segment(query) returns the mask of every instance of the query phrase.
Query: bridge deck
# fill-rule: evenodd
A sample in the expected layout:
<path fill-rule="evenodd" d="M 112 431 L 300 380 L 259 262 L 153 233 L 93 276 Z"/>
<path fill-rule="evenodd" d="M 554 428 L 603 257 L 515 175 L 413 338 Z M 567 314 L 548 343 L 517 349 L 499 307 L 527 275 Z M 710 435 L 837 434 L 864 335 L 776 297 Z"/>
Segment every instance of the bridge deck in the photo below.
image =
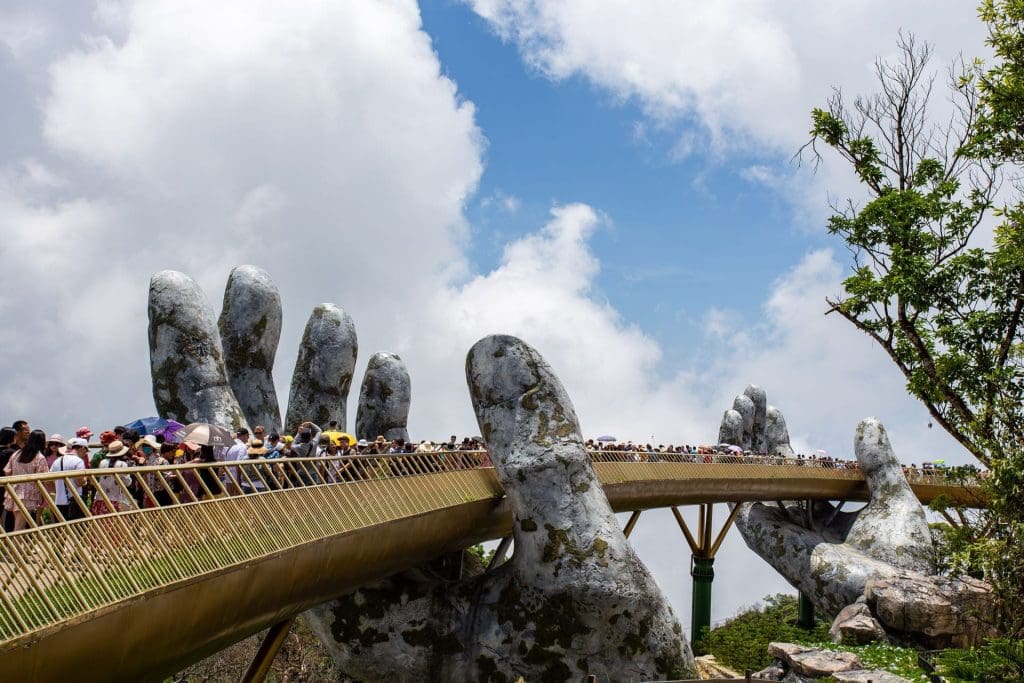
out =
<path fill-rule="evenodd" d="M 80 681 L 156 680 L 266 627 L 371 580 L 414 566 L 440 553 L 509 534 L 512 520 L 495 473 L 481 454 L 360 457 L 358 468 L 343 469 L 343 459 L 292 460 L 271 465 L 257 460 L 243 464 L 130 469 L 130 475 L 147 491 L 151 481 L 184 482 L 172 506 L 139 509 L 37 527 L 0 537 L 4 587 L 0 595 L 0 680 L 45 680 L 55 672 L 73 672 Z M 623 511 L 697 503 L 808 498 L 866 500 L 866 489 L 859 471 L 781 464 L 752 464 L 719 457 L 717 462 L 594 462 L 613 509 Z M 944 494 L 963 501 L 977 500 L 977 489 L 949 485 L 937 477 L 922 477 L 911 484 L 922 501 Z M 198 469 L 218 469 L 229 485 L 200 501 L 192 489 L 207 493 Z M 10 496 L 29 480 L 49 498 L 46 484 L 54 475 L 1 479 Z M 269 490 L 252 495 L 228 495 L 260 482 Z M 90 470 L 90 482 L 99 489 L 97 474 Z M 81 666 L 101 659 L 102 666 Z"/>

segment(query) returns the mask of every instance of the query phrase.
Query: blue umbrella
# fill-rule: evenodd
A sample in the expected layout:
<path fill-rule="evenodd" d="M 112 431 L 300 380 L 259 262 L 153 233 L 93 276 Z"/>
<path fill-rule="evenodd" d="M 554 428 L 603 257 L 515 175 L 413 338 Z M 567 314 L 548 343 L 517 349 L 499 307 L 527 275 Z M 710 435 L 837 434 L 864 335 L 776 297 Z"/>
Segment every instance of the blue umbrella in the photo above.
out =
<path fill-rule="evenodd" d="M 596 441 L 605 442 L 613 442 L 617 441 L 616 437 L 609 435 L 604 435 L 597 437 Z"/>

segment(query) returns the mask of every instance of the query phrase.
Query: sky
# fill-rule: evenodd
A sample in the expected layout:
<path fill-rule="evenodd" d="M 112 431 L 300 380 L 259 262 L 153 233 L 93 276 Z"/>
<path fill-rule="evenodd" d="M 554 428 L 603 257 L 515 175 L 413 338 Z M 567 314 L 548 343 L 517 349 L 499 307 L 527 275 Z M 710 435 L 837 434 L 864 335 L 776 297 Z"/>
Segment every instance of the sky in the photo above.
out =
<path fill-rule="evenodd" d="M 906 393 L 904 381 L 882 351 L 836 316 L 823 316 L 826 296 L 840 294 L 850 261 L 843 245 L 824 230 L 831 200 L 861 196 L 847 167 L 827 156 L 818 171 L 792 162 L 810 127 L 810 113 L 838 86 L 846 93 L 872 92 L 874 60 L 893 56 L 900 28 L 934 44 L 939 78 L 956 55 L 984 55 L 984 28 L 964 0 L 813 2 L 649 0 L 476 0 L 284 1 L 112 0 L 0 2 L 0 314 L 0 423 L 24 418 L 50 432 L 105 427 L 155 413 L 149 383 L 146 300 L 150 274 L 169 267 L 194 276 L 218 312 L 228 272 L 246 262 L 267 269 L 282 292 L 284 325 L 275 373 L 279 396 L 286 397 L 303 327 L 315 304 L 331 301 L 351 313 L 361 349 L 347 418 L 351 426 L 365 361 L 376 351 L 397 352 L 412 376 L 411 435 L 430 439 L 477 432 L 464 379 L 464 354 L 478 338 L 495 332 L 519 335 L 545 356 L 572 396 L 584 435 L 669 443 L 714 442 L 721 414 L 748 383 L 760 384 L 786 416 L 796 450 L 849 456 L 856 422 L 872 414 L 883 421 L 902 460 L 970 461 Z M 688 626 L 689 558 L 670 514 L 646 513 L 632 538 Z M 717 621 L 786 585 L 731 533 L 719 557 L 713 618 Z"/>

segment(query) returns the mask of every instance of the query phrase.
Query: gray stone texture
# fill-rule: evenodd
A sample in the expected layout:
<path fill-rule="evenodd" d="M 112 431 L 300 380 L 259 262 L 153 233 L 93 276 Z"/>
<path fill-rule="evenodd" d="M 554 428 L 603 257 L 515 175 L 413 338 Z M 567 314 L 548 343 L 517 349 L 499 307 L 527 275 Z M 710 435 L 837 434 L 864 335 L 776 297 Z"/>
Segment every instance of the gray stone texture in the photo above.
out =
<path fill-rule="evenodd" d="M 862 663 L 859 657 L 852 653 L 828 650 L 787 643 L 771 642 L 769 646 L 769 654 L 782 662 L 791 672 L 804 677 L 816 678 L 833 675 L 838 672 L 858 669 L 862 669 Z"/>
<path fill-rule="evenodd" d="M 743 423 L 741 441 L 736 445 L 748 452 L 753 447 L 754 421 L 754 402 L 745 394 L 741 394 L 732 400 L 732 409 L 739 413 Z"/>
<path fill-rule="evenodd" d="M 862 596 L 869 577 L 891 576 L 905 567 L 930 570 L 933 548 L 921 507 L 910 491 L 882 427 L 874 418 L 868 418 L 858 426 L 854 452 L 864 471 L 872 502 L 856 514 L 851 526 L 851 517 L 837 515 L 833 524 L 842 529 L 850 529 L 845 535 L 818 525 L 806 529 L 774 506 L 757 503 L 744 505 L 735 522 L 747 544 L 792 584 L 808 595 L 819 609 L 832 617 Z M 892 546 L 894 540 L 902 545 L 898 549 Z M 772 411 L 769 407 L 769 424 Z"/>
<path fill-rule="evenodd" d="M 880 670 L 866 670 L 860 669 L 842 672 L 837 672 L 831 676 L 838 683 L 912 683 L 911 681 L 895 674 Z"/>
<path fill-rule="evenodd" d="M 728 444 L 741 447 L 743 426 L 743 420 L 742 415 L 733 409 L 728 409 L 723 415 L 720 428 L 718 440 L 718 444 Z"/>
<path fill-rule="evenodd" d="M 478 422 L 513 514 L 514 554 L 504 564 L 482 576 L 457 582 L 388 580 L 314 610 L 307 618 L 346 674 L 365 681 L 515 681 L 578 681 L 592 674 L 600 680 L 658 680 L 696 676 L 693 657 L 678 622 L 657 584 L 627 543 L 584 450 L 574 410 L 560 382 L 536 351 L 516 338 L 501 336 L 484 338 L 472 348 L 466 362 L 467 377 Z"/>
<path fill-rule="evenodd" d="M 262 269 L 249 265 L 241 265 L 232 270 L 227 281 L 219 324 L 219 329 L 229 383 L 243 413 L 250 426 L 263 425 L 268 433 L 281 431 L 283 427 L 273 377 L 273 369 L 282 327 L 282 311 L 280 295 L 271 277 Z"/>
<path fill-rule="evenodd" d="M 411 383 L 409 374 L 402 359 L 396 353 L 378 352 L 371 357 L 364 375 L 359 397 L 356 421 L 356 438 L 372 440 L 381 434 L 387 439 L 410 439 L 406 428 L 411 399 Z"/>
<path fill-rule="evenodd" d="M 984 639 L 994 637 L 995 607 L 990 584 L 968 577 L 927 576 L 913 571 L 902 571 L 894 574 L 873 576 L 868 579 L 865 589 L 866 601 L 872 612 L 888 630 L 899 638 L 930 649 L 953 647 L 964 648 L 974 646 Z"/>
<path fill-rule="evenodd" d="M 198 284 L 180 272 L 165 270 L 153 275 L 150 282 L 148 310 L 151 372 L 154 401 L 159 415 L 184 423 L 207 422 L 236 429 L 247 423 L 227 380 L 218 328 L 210 305 Z"/>
<path fill-rule="evenodd" d="M 752 437 L 752 441 L 751 448 L 756 452 L 767 452 L 767 445 L 765 439 L 766 420 L 767 402 L 765 390 L 759 386 L 751 384 L 746 387 L 743 393 L 752 401 L 754 408 L 753 414 Z"/>
<path fill-rule="evenodd" d="M 794 457 L 794 452 L 790 444 L 790 438 L 786 422 L 782 412 L 773 406 L 767 406 L 766 410 L 764 440 L 766 452 L 770 455 L 787 458 Z"/>
<path fill-rule="evenodd" d="M 873 616 L 863 597 L 858 602 L 843 608 L 835 618 L 829 632 L 833 642 L 848 645 L 861 645 L 873 642 L 886 642 L 888 638 L 882 624 Z"/>
<path fill-rule="evenodd" d="M 347 428 L 347 400 L 358 352 L 358 345 L 355 327 L 351 318 L 345 311 L 331 303 L 323 303 L 315 307 L 307 323 L 299 349 L 291 385 L 287 415 L 284 427 L 286 431 L 295 429 L 299 423 L 309 420 L 324 427 L 334 419 L 342 431 Z"/>

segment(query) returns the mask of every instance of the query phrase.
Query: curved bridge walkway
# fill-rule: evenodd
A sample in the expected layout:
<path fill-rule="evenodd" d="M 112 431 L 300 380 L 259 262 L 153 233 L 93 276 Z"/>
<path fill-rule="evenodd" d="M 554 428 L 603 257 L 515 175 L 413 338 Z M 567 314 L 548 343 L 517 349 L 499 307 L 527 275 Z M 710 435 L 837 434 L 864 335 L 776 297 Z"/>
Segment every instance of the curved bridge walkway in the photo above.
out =
<path fill-rule="evenodd" d="M 66 522 L 54 503 L 54 482 L 70 478 L 60 474 L 0 478 L 7 495 L 27 517 L 22 498 L 29 486 L 43 497 L 49 522 L 0 537 L 0 680 L 49 680 L 57 672 L 73 673 L 76 681 L 157 680 L 230 644 L 363 584 L 480 541 L 510 536 L 511 516 L 495 473 L 484 452 L 457 452 L 302 459 L 294 458 L 118 470 L 118 477 L 87 469 L 82 481 L 96 491 L 96 499 L 110 505 L 110 491 L 139 491 L 144 502 L 162 495 L 172 503 L 162 507 L 129 505 L 117 514 L 92 515 L 72 485 L 72 511 L 85 517 Z M 614 510 L 634 512 L 625 531 L 630 533 L 641 510 L 701 503 L 701 522 L 693 534 L 674 510 L 694 554 L 716 550 L 724 531 L 712 542 L 710 530 L 710 503 L 764 500 L 867 500 L 867 492 L 860 471 L 812 466 L 807 461 L 657 454 L 659 461 L 634 462 L 628 453 L 594 452 L 595 467 Z M 910 482 L 922 502 L 940 495 L 979 505 L 977 488 L 951 485 L 938 476 L 918 476 Z"/>

